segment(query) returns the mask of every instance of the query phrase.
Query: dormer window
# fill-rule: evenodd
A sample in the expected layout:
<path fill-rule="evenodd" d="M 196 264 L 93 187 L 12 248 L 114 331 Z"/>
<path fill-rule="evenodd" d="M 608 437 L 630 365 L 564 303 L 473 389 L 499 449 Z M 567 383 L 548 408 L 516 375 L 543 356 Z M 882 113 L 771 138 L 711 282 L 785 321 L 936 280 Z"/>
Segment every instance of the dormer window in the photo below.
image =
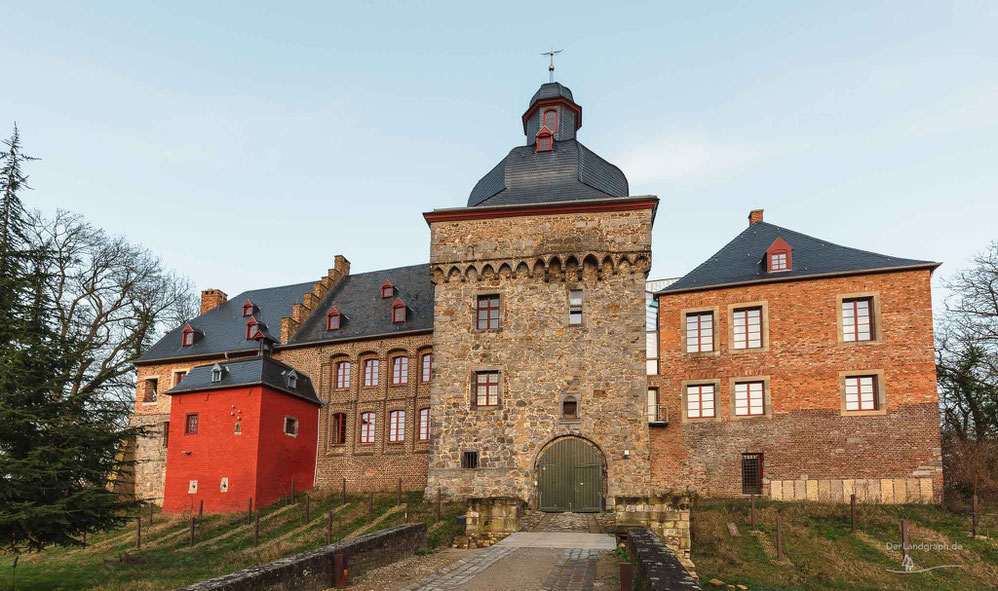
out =
<path fill-rule="evenodd" d="M 182 334 L 182 346 L 186 347 L 194 345 L 195 336 L 195 332 L 192 327 L 188 323 L 185 327 Z"/>
<path fill-rule="evenodd" d="M 766 263 L 768 272 L 778 272 L 791 270 L 792 266 L 792 247 L 780 238 L 777 238 L 767 251 L 766 256 Z"/>
<path fill-rule="evenodd" d="M 212 367 L 211 374 L 211 382 L 216 383 L 221 382 L 224 373 L 224 369 L 220 364 L 216 364 Z"/>
<path fill-rule="evenodd" d="M 400 300 L 402 299 L 397 299 L 392 306 L 392 322 L 397 323 L 406 322 L 406 308 L 405 304 Z"/>
<path fill-rule="evenodd" d="M 341 318 L 340 314 L 335 307 L 328 312 L 327 317 L 327 331 L 336 330 L 340 328 Z"/>
<path fill-rule="evenodd" d="M 553 133 L 557 132 L 557 109 L 548 109 L 543 112 L 542 121 L 542 127 L 546 128 Z"/>
<path fill-rule="evenodd" d="M 286 373 L 288 387 L 293 390 L 297 388 L 297 381 L 298 377 L 296 372 L 293 370 Z"/>
<path fill-rule="evenodd" d="M 550 131 L 543 127 L 536 137 L 536 151 L 538 152 L 551 151 L 553 147 L 553 137 Z"/>
<path fill-rule="evenodd" d="M 258 323 L 254 318 L 250 318 L 246 326 L 246 340 L 255 339 L 259 332 Z"/>
<path fill-rule="evenodd" d="M 242 309 L 242 317 L 249 317 L 253 315 L 255 311 L 255 306 L 250 300 L 246 300 L 243 304 Z"/>
<path fill-rule="evenodd" d="M 381 288 L 381 298 L 389 298 L 395 295 L 395 291 L 394 286 L 387 280 L 382 283 Z"/>

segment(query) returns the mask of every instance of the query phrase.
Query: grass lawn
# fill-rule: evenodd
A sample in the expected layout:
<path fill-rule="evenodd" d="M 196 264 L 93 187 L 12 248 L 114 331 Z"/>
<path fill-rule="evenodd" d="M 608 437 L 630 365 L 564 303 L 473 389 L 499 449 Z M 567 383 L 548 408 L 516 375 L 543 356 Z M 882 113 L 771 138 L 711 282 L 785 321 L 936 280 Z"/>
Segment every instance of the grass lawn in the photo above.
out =
<path fill-rule="evenodd" d="M 706 501 L 696 504 L 692 514 L 692 557 L 705 590 L 715 588 L 708 582 L 715 578 L 727 584 L 742 584 L 753 590 L 897 590 L 920 589 L 949 590 L 998 589 L 998 519 L 993 515 L 981 519 L 981 530 L 993 537 L 985 540 L 971 538 L 969 515 L 953 513 L 935 505 L 858 505 L 857 534 L 851 533 L 849 506 L 796 502 L 767 502 L 757 510 L 759 529 L 752 533 L 748 501 Z M 960 568 L 941 568 L 922 573 L 891 573 L 888 569 L 903 571 L 901 551 L 887 545 L 900 543 L 900 521 L 909 520 L 909 544 L 935 546 L 911 549 L 915 569 L 955 564 Z M 784 559 L 778 562 L 776 554 L 776 509 L 782 511 L 784 527 Z M 729 533 L 726 523 L 735 523 L 740 534 L 737 538 Z"/>
<path fill-rule="evenodd" d="M 334 542 L 368 525 L 367 496 L 348 495 L 346 505 L 341 505 L 339 493 L 320 495 L 313 494 L 311 501 L 311 522 L 306 525 L 304 495 L 299 495 L 297 504 L 278 503 L 260 510 L 260 535 L 258 547 L 253 546 L 254 527 L 246 524 L 246 514 L 205 515 L 202 523 L 196 527 L 194 549 L 190 548 L 189 515 L 170 516 L 155 514 L 151 528 L 147 511 L 143 516 L 142 547 L 136 550 L 136 524 L 88 539 L 88 548 L 53 548 L 41 553 L 22 556 L 17 567 L 16 582 L 18 590 L 151 590 L 170 589 L 325 545 L 328 512 L 334 509 Z M 449 544 L 453 536 L 454 516 L 464 512 L 465 503 L 443 504 L 441 523 L 435 526 L 435 503 L 423 501 L 423 492 L 403 493 L 410 522 L 423 521 L 429 526 L 429 547 Z M 374 520 L 382 519 L 364 533 L 403 523 L 406 511 L 391 511 L 397 507 L 397 493 L 374 494 Z M 0 561 L 0 589 L 10 589 L 12 555 L 6 553 Z"/>

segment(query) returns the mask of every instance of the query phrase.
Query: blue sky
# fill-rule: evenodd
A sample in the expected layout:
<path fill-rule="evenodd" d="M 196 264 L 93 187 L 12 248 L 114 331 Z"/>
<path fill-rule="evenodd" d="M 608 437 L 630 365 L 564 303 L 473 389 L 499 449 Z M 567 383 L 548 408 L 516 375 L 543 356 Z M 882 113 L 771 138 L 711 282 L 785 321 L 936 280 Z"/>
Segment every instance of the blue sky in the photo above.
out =
<path fill-rule="evenodd" d="M 427 261 L 429 232 L 420 214 L 433 208 L 463 205 L 476 180 L 524 138 L 518 120 L 534 90 L 548 78 L 542 52 L 552 44 L 565 50 L 557 60 L 557 79 L 572 89 L 586 116 L 579 140 L 624 170 L 634 195 L 655 194 L 661 199 L 654 236 L 653 277 L 684 275 L 744 228 L 749 209 L 763 207 L 768 221 L 850 246 L 911 258 L 945 261 L 936 284 L 995 238 L 998 209 L 998 4 L 993 2 L 485 3 L 68 3 L 4 1 L 0 3 L 0 125 L 19 123 L 28 152 L 43 159 L 30 166 L 34 189 L 25 201 L 49 213 L 59 207 L 79 212 L 96 224 L 146 246 L 203 288 L 216 287 L 228 292 L 318 279 L 341 252 L 358 272 Z"/>

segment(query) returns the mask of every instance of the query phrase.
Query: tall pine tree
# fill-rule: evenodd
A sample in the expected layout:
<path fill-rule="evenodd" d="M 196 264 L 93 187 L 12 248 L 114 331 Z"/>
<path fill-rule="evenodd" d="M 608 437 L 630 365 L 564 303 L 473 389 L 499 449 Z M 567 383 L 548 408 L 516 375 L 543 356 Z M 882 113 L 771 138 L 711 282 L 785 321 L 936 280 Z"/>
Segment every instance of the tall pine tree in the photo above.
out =
<path fill-rule="evenodd" d="M 0 154 L 0 346 L 0 544 L 11 551 L 38 550 L 52 544 L 73 545 L 83 533 L 103 530 L 122 524 L 137 503 L 111 492 L 110 480 L 123 466 L 115 459 L 122 441 L 134 433 L 121 421 L 128 408 L 96 391 L 69 393 L 66 386 L 71 369 L 79 364 L 81 352 L 74 334 L 63 335 L 57 328 L 46 284 L 51 257 L 45 244 L 32 243 L 28 238 L 29 221 L 19 196 L 28 187 L 23 165 L 33 159 L 22 154 L 17 127 L 5 142 L 6 150 Z"/>

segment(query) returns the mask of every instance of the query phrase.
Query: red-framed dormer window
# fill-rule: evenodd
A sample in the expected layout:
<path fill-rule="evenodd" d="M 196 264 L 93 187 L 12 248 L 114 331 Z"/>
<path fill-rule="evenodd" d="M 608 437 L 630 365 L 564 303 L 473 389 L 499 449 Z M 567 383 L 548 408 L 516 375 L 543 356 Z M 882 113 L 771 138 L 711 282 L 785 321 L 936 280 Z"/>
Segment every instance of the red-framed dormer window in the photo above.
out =
<path fill-rule="evenodd" d="M 250 300 L 246 300 L 243 304 L 242 309 L 242 316 L 247 317 L 252 316 L 255 311 L 255 306 Z"/>
<path fill-rule="evenodd" d="M 257 336 L 258 332 L 258 322 L 254 318 L 250 318 L 246 326 L 246 339 L 253 339 Z"/>
<path fill-rule="evenodd" d="M 542 121 L 542 126 L 554 133 L 557 133 L 557 110 L 552 108 L 553 109 L 548 109 L 543 112 Z"/>
<path fill-rule="evenodd" d="M 336 330 L 340 328 L 341 315 L 334 306 L 328 313 L 327 316 L 327 331 Z"/>
<path fill-rule="evenodd" d="M 406 322 L 406 308 L 405 304 L 400 300 L 402 299 L 397 299 L 392 306 L 392 322 L 397 323 Z"/>
<path fill-rule="evenodd" d="M 792 267 L 792 247 L 780 238 L 777 238 L 767 251 L 766 258 L 767 270 L 770 272 L 790 271 Z"/>
<path fill-rule="evenodd" d="M 536 152 L 551 151 L 553 148 L 553 137 L 549 130 L 543 129 L 538 133 L 536 140 Z"/>
<path fill-rule="evenodd" d="M 182 335 L 182 346 L 186 347 L 194 344 L 195 337 L 193 328 L 188 324 L 184 329 Z"/>
<path fill-rule="evenodd" d="M 381 296 L 383 299 L 392 297 L 394 294 L 394 286 L 387 280 L 382 283 L 381 288 Z"/>

